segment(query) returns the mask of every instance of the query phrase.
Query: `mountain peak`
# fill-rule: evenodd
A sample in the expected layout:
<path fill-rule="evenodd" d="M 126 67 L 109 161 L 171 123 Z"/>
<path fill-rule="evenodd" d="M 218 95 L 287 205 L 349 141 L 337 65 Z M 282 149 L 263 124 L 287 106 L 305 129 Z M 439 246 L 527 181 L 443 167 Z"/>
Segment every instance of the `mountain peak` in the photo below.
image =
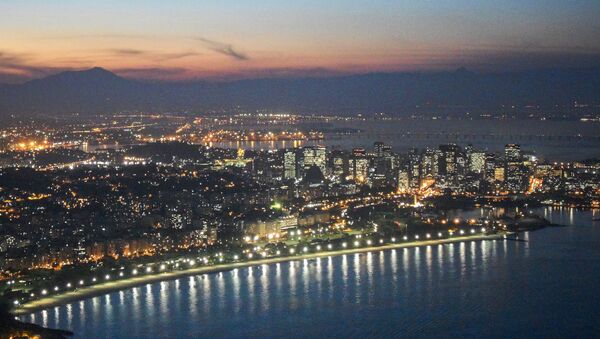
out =
<path fill-rule="evenodd" d="M 101 67 L 94 67 L 92 68 L 83 70 L 71 71 L 67 71 L 57 74 L 57 76 L 63 75 L 82 76 L 99 76 L 108 77 L 119 78 L 117 75 Z"/>
<path fill-rule="evenodd" d="M 43 78 L 30 81 L 30 84 L 48 83 L 57 84 L 62 84 L 76 86 L 80 85 L 114 82 L 126 82 L 127 80 L 101 67 L 93 67 L 93 68 L 82 70 L 72 70 L 66 71 Z"/>

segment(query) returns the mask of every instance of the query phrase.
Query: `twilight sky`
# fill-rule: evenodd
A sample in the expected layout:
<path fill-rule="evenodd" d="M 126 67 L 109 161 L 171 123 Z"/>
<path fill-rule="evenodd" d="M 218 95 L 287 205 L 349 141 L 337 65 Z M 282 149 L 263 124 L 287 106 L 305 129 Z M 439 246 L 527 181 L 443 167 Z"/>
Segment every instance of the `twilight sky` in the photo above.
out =
<path fill-rule="evenodd" d="M 68 69 L 79 69 L 100 66 L 130 78 L 167 80 L 214 79 L 309 75 L 314 76 L 382 71 L 419 71 L 450 70 L 462 66 L 479 71 L 499 71 L 549 67 L 583 67 L 600 65 L 600 0 L 514 0 L 500 1 L 478 0 L 363 0 L 217 0 L 175 1 L 107 0 L 99 1 L 77 0 L 20 0 L 16 1 L 0 1 L 0 82 L 19 82 Z"/>

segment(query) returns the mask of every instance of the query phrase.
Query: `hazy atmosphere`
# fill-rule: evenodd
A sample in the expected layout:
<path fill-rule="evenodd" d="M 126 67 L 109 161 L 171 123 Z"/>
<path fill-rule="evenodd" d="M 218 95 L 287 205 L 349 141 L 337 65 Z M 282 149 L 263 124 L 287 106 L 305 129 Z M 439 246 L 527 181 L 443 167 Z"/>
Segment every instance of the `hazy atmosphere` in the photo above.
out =
<path fill-rule="evenodd" d="M 65 70 L 103 67 L 128 78 L 161 80 L 228 79 L 263 77 L 314 76 L 387 71 L 417 71 L 450 70 L 460 67 L 487 72 L 556 67 L 587 67 L 600 65 L 600 2 L 592 0 L 450 1 L 390 1 L 386 0 L 280 1 L 276 0 L 254 1 L 98 1 L 80 0 L 45 1 L 24 0 L 0 2 L 0 82 L 17 83 Z"/>

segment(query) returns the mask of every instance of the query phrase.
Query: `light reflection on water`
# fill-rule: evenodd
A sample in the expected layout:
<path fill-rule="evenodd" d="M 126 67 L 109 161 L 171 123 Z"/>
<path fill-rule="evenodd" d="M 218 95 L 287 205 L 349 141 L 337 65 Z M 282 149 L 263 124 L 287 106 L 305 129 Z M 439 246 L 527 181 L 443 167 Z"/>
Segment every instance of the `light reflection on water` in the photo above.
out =
<path fill-rule="evenodd" d="M 599 212 L 583 212 L 575 210 L 547 209 L 541 212 L 556 223 L 572 223 L 578 226 L 566 228 L 552 228 L 523 234 L 520 241 L 493 241 L 460 243 L 355 254 L 236 269 L 230 271 L 150 284 L 80 301 L 38 312 L 22 318 L 45 326 L 72 329 L 82 338 L 101 337 L 107 338 L 216 336 L 259 337 L 267 336 L 306 337 L 337 336 L 341 337 L 438 336 L 478 336 L 497 337 L 534 335 L 551 336 L 569 335 L 578 330 L 582 335 L 595 333 L 599 330 L 597 305 L 600 301 L 595 289 L 600 283 L 600 226 L 590 220 Z M 550 328 L 553 332 L 544 332 L 544 328 Z"/>

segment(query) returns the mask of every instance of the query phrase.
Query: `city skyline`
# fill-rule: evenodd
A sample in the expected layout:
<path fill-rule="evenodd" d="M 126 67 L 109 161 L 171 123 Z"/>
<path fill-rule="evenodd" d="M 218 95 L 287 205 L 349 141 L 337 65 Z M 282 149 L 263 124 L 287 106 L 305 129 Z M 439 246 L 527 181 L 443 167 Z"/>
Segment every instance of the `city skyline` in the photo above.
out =
<path fill-rule="evenodd" d="M 360 1 L 323 3 L 311 1 L 293 3 L 264 1 L 259 4 L 237 1 L 195 3 L 186 1 L 170 5 L 156 1 L 124 3 L 114 2 L 66 1 L 51 4 L 39 1 L 24 1 L 0 4 L 0 9 L 5 15 L 0 25 L 3 34 L 0 52 L 0 83 L 17 83 L 66 70 L 84 69 L 96 66 L 107 68 L 122 76 L 137 79 L 177 81 L 199 79 L 220 80 L 265 77 L 320 76 L 388 71 L 438 71 L 464 67 L 486 72 L 555 67 L 597 67 L 600 54 L 600 26 L 594 21 L 600 12 L 600 5 L 594 1 L 559 2 L 511 1 L 499 3 L 465 1 L 428 3 L 392 2 L 379 0 L 369 2 L 369 7 Z"/>

